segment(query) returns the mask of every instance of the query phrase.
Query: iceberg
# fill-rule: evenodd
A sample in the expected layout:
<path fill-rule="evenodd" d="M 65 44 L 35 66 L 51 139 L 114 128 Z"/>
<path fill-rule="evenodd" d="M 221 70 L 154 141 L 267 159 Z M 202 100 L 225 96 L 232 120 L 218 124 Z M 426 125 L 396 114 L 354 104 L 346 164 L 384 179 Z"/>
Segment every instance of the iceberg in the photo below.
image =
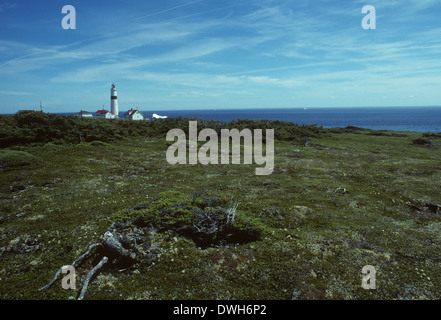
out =
<path fill-rule="evenodd" d="M 152 118 L 155 119 L 164 119 L 169 117 L 166 116 L 161 116 L 154 113 L 153 112 Z"/>

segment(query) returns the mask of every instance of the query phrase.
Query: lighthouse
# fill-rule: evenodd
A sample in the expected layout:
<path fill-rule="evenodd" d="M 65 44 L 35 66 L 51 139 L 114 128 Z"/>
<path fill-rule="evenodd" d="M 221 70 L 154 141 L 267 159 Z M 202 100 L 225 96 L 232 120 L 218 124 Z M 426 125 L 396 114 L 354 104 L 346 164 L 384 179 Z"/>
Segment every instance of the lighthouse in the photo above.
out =
<path fill-rule="evenodd" d="M 116 88 L 114 83 L 113 82 L 111 89 L 111 114 L 113 114 L 115 118 L 118 118 L 118 110 L 117 93 Z"/>

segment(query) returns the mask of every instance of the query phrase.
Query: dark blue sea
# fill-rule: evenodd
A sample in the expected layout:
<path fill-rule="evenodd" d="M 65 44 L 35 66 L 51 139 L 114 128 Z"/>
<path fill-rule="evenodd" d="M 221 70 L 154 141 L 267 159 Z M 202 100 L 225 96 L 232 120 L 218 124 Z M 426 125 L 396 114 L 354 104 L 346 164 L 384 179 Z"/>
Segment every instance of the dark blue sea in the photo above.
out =
<path fill-rule="evenodd" d="M 441 132 L 441 106 L 439 107 L 361 107 L 329 108 L 294 108 L 290 109 L 286 108 L 258 109 L 228 109 L 186 110 L 164 110 L 158 109 L 147 111 L 141 111 L 145 118 L 151 119 L 153 113 L 172 118 L 178 117 L 225 121 L 227 122 L 239 119 L 270 120 L 289 121 L 298 124 L 315 124 L 327 128 L 353 126 L 376 130 L 410 131 L 421 132 Z M 123 118 L 125 111 L 120 111 L 118 117 Z M 66 115 L 70 115 L 74 113 L 61 113 Z"/>
<path fill-rule="evenodd" d="M 229 121 L 237 119 L 275 120 L 288 121 L 298 124 L 314 124 L 322 126 L 326 128 L 339 127 L 354 126 L 376 130 L 410 131 L 425 132 L 441 132 L 441 107 L 358 107 L 356 108 L 309 108 L 305 109 L 301 108 L 285 109 L 242 109 L 234 110 L 230 109 L 204 110 L 155 110 L 142 112 L 145 117 L 151 118 L 153 113 L 163 116 L 174 117 L 192 117 L 200 119 L 212 120 Z"/>

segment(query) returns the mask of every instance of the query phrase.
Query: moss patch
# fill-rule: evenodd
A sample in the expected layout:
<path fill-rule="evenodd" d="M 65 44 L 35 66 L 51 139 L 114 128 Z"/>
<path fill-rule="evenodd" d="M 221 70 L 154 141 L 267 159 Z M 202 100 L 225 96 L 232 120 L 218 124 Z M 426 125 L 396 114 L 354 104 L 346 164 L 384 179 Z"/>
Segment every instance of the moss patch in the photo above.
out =
<path fill-rule="evenodd" d="M 216 195 L 206 195 L 196 194 L 189 196 L 176 191 L 166 191 L 159 193 L 151 202 L 142 204 L 128 210 L 124 210 L 113 215 L 112 221 L 126 221 L 130 218 L 135 226 L 153 228 L 161 232 L 170 231 L 180 236 L 193 240 L 197 246 L 204 248 L 229 243 L 245 243 L 258 240 L 261 232 L 258 228 L 247 221 L 237 212 L 234 204 L 230 203 L 230 206 Z"/>

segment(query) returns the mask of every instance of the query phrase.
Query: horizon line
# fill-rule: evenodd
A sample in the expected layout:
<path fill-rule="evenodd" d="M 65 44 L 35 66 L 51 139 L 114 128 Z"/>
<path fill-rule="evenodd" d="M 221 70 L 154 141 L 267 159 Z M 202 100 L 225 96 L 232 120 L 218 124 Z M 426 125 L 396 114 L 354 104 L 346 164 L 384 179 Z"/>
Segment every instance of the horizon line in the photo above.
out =
<path fill-rule="evenodd" d="M 189 109 L 191 108 L 173 109 L 162 109 L 161 112 L 180 111 L 192 111 L 229 110 L 253 110 L 257 109 L 261 110 L 265 109 L 270 110 L 295 109 L 302 109 L 306 110 L 311 109 L 339 109 L 354 108 L 352 109 L 361 108 L 441 108 L 441 105 L 410 106 L 399 106 L 395 105 L 393 106 L 341 106 L 319 107 L 315 106 L 311 107 L 275 107 L 271 108 L 263 107 L 235 107 L 203 108 Z M 37 107 L 35 110 L 28 108 L 30 109 L 20 109 L 13 113 L 0 113 L 0 115 L 13 115 L 21 111 L 36 111 L 40 112 L 42 110 L 37 110 Z M 78 113 L 82 111 L 89 111 L 82 109 L 79 111 L 72 111 L 50 112 L 44 112 L 42 113 L 57 114 L 74 113 Z M 142 110 L 138 107 L 136 107 L 138 111 L 143 112 L 151 112 L 159 109 L 146 109 Z M 119 113 L 126 112 L 124 111 L 119 111 Z M 131 109 L 127 109 L 127 111 Z"/>

